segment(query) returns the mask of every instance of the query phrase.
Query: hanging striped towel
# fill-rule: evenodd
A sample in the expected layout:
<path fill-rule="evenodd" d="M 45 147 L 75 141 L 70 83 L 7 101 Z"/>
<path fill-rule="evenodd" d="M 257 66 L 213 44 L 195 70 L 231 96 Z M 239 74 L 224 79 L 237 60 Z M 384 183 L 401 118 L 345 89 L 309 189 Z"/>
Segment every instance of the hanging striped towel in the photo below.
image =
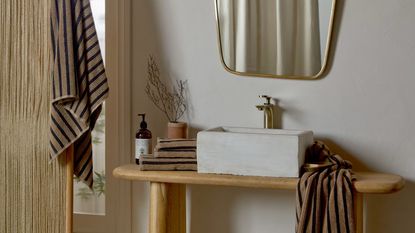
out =
<path fill-rule="evenodd" d="M 107 96 L 109 90 L 106 77 L 89 0 L 54 0 L 51 5 L 51 44 L 53 52 L 52 87 L 50 138 L 51 159 L 55 158 L 73 143 L 74 145 L 74 173 L 91 188 L 93 182 L 92 159 L 91 130 L 92 130 L 101 110 L 101 104 Z"/>
<path fill-rule="evenodd" d="M 296 215 L 297 219 L 296 226 L 296 233 L 356 233 L 353 206 L 353 191 L 352 180 L 354 179 L 351 172 L 351 163 L 343 159 L 338 155 L 332 155 L 327 147 L 320 142 L 317 142 L 311 147 L 309 156 L 321 159 L 318 161 L 322 162 L 322 158 L 326 157 L 325 160 L 328 165 L 321 169 L 317 169 L 313 171 L 306 171 L 302 176 L 297 187 L 297 197 Z"/>

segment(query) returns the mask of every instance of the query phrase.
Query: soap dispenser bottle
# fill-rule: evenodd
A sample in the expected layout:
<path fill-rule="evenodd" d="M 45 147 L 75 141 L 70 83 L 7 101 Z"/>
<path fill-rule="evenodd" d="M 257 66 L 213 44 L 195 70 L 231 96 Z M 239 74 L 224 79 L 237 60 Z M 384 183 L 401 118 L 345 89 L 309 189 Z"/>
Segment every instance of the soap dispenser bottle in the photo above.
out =
<path fill-rule="evenodd" d="M 142 116 L 142 120 L 140 124 L 140 129 L 137 131 L 136 136 L 136 140 L 135 145 L 136 149 L 135 154 L 135 160 L 136 164 L 139 164 L 139 159 L 140 155 L 150 154 L 151 150 L 151 145 L 152 135 L 151 131 L 147 129 L 147 124 L 145 120 L 145 114 L 138 114 L 138 116 Z"/>

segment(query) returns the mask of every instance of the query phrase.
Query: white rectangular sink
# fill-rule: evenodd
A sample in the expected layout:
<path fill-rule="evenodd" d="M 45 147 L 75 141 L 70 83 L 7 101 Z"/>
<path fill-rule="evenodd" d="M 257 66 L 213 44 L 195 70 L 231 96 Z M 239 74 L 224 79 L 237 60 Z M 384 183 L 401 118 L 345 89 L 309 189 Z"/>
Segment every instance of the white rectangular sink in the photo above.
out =
<path fill-rule="evenodd" d="M 227 174 L 237 175 L 256 176 L 283 177 L 298 177 L 300 172 L 300 168 L 304 162 L 305 154 L 307 147 L 313 144 L 313 131 L 268 129 L 229 127 L 219 127 L 212 129 L 199 132 L 197 136 L 197 155 L 198 173 L 204 173 Z"/>

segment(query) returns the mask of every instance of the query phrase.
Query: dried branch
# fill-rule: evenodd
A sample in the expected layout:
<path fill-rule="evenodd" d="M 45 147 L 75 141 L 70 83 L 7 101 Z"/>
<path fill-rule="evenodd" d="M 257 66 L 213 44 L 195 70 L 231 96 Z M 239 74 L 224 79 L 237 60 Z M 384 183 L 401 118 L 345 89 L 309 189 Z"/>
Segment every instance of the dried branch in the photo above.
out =
<path fill-rule="evenodd" d="M 156 106 L 159 109 L 164 113 L 170 122 L 177 122 L 183 115 L 187 109 L 185 94 L 187 82 L 181 80 L 176 82 L 176 87 L 173 88 L 172 92 L 169 91 L 165 84 L 161 81 L 160 76 L 160 71 L 157 64 L 151 55 L 148 60 L 148 65 L 147 72 L 148 78 L 145 90 L 147 95 L 150 99 Z"/>

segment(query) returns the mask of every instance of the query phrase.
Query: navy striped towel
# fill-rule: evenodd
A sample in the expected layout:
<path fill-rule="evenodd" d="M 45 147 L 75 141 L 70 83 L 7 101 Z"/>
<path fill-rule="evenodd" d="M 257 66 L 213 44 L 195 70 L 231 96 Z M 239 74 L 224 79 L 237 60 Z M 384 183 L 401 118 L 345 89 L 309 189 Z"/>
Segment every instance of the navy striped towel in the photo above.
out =
<path fill-rule="evenodd" d="M 355 233 L 356 229 L 353 206 L 353 187 L 352 182 L 354 178 L 351 170 L 352 166 L 350 162 L 344 160 L 338 155 L 332 155 L 327 147 L 322 142 L 316 142 L 309 150 L 308 156 L 318 160 L 313 162 L 324 162 L 328 165 L 320 169 L 310 170 L 306 172 L 302 175 L 297 187 L 296 226 L 296 233 L 351 233 Z"/>
<path fill-rule="evenodd" d="M 101 110 L 101 104 L 108 95 L 109 90 L 103 62 L 93 19 L 89 0 L 52 0 L 50 25 L 51 31 L 51 44 L 53 52 L 52 87 L 52 98 L 50 130 L 50 141 L 51 159 L 55 158 L 73 143 L 74 145 L 74 173 L 91 188 L 93 182 L 92 159 L 91 130 L 92 130 Z"/>

